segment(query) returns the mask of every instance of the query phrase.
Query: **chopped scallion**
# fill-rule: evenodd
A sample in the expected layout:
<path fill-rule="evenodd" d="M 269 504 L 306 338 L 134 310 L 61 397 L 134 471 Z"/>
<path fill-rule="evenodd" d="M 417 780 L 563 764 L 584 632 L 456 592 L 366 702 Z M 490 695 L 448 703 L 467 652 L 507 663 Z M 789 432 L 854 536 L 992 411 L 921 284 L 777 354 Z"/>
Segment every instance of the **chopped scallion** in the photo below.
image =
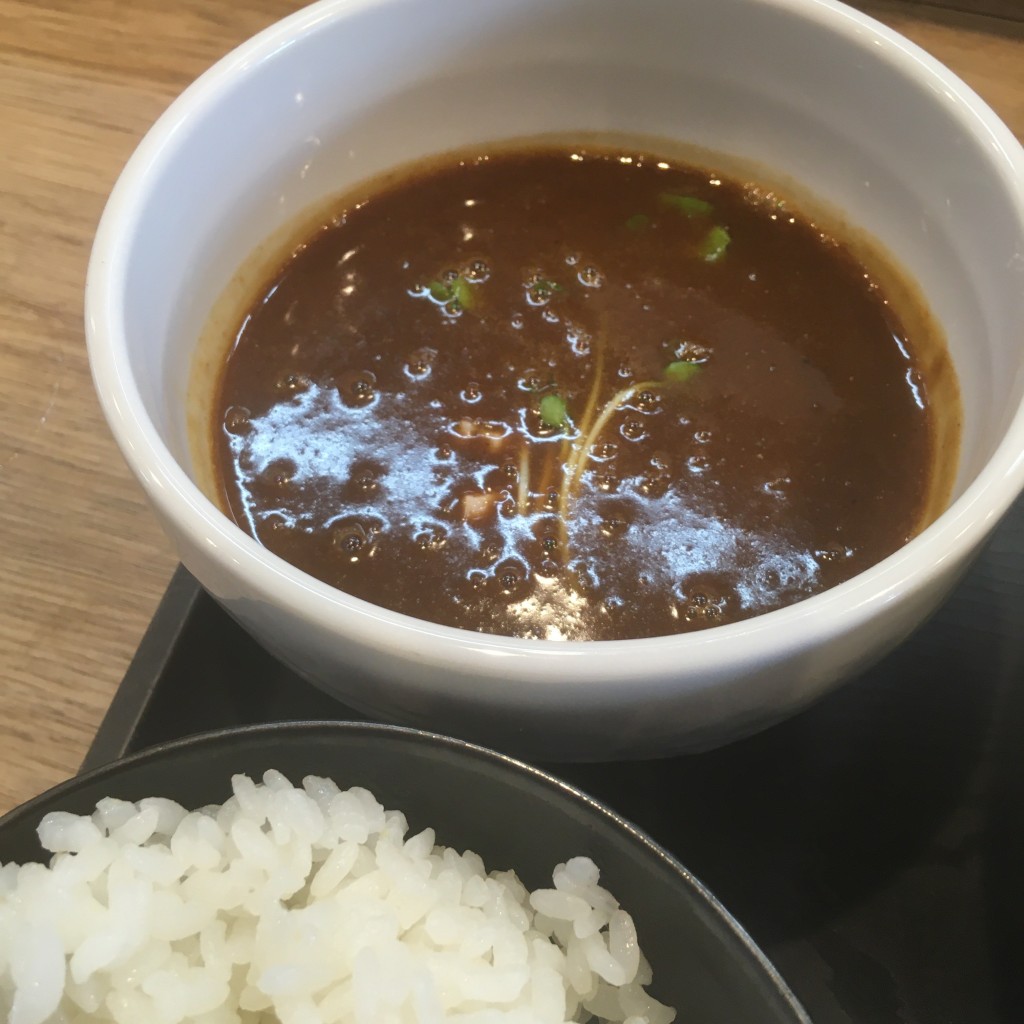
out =
<path fill-rule="evenodd" d="M 643 213 L 638 213 L 631 216 L 625 221 L 626 228 L 632 231 L 641 231 L 648 227 L 650 223 L 650 217 Z"/>
<path fill-rule="evenodd" d="M 459 276 L 453 280 L 451 287 L 452 297 L 463 309 L 471 309 L 475 301 L 471 286 L 465 278 Z"/>
<path fill-rule="evenodd" d="M 541 398 L 539 406 L 540 417 L 543 423 L 550 427 L 563 427 L 568 425 L 568 412 L 565 400 L 559 395 L 555 393 L 548 393 Z"/>
<path fill-rule="evenodd" d="M 699 372 L 701 364 L 695 362 L 679 360 L 669 363 L 665 368 L 662 374 L 663 379 L 674 382 L 685 382 L 689 380 Z"/>
<path fill-rule="evenodd" d="M 465 277 L 455 276 L 448 281 L 436 280 L 429 283 L 427 290 L 431 298 L 436 302 L 447 307 L 456 304 L 463 309 L 469 309 L 473 307 L 476 299 L 469 282 Z"/>
<path fill-rule="evenodd" d="M 710 214 L 713 209 L 712 204 L 696 197 L 680 195 L 671 193 L 662 193 L 659 197 L 660 202 L 664 205 L 679 212 L 688 217 L 700 216 Z"/>
<path fill-rule="evenodd" d="M 708 232 L 700 244 L 698 251 L 699 255 L 706 261 L 715 262 L 723 257 L 731 239 L 727 229 L 721 226 L 714 226 Z"/>

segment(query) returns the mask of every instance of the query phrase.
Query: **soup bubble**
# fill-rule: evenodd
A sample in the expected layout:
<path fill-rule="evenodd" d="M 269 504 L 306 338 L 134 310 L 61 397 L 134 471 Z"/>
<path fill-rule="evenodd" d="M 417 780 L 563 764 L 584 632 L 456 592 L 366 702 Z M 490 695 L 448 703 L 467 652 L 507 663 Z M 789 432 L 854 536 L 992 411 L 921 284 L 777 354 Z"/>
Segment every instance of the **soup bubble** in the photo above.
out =
<path fill-rule="evenodd" d="M 815 550 L 813 554 L 816 561 L 822 564 L 832 563 L 841 561 L 850 558 L 854 555 L 854 550 L 841 544 L 834 544 Z"/>
<path fill-rule="evenodd" d="M 278 379 L 275 383 L 276 390 L 288 393 L 298 393 L 306 390 L 311 386 L 312 382 L 310 378 L 304 374 L 289 373 Z"/>
<path fill-rule="evenodd" d="M 517 560 L 509 559 L 496 567 L 495 576 L 501 592 L 506 595 L 510 595 L 520 588 L 528 577 L 528 571 L 525 565 Z"/>
<path fill-rule="evenodd" d="M 448 538 L 447 530 L 440 524 L 433 523 L 421 527 L 413 534 L 413 541 L 422 551 L 437 551 L 444 547 Z"/>
<path fill-rule="evenodd" d="M 437 353 L 436 349 L 425 347 L 413 351 L 405 362 L 404 371 L 407 377 L 412 380 L 425 380 L 430 376 Z"/>
<path fill-rule="evenodd" d="M 633 418 L 629 418 L 623 423 L 620 429 L 621 435 L 627 440 L 633 442 L 638 442 L 644 440 L 648 435 L 647 429 L 643 421 Z"/>
<path fill-rule="evenodd" d="M 721 619 L 727 604 L 727 597 L 712 594 L 704 591 L 697 591 L 692 593 L 681 609 L 682 616 L 685 621 L 692 623 L 702 623 L 709 626 L 714 624 Z"/>
<path fill-rule="evenodd" d="M 363 407 L 371 404 L 377 399 L 376 376 L 370 370 L 351 370 L 341 375 L 337 383 L 337 388 L 342 401 L 349 407 Z"/>
<path fill-rule="evenodd" d="M 231 405 L 226 411 L 224 417 L 224 427 L 227 432 L 234 435 L 246 435 L 252 428 L 250 409 L 243 406 Z"/>
<path fill-rule="evenodd" d="M 348 516 L 334 521 L 331 525 L 331 545 L 343 560 L 355 563 L 371 557 L 376 549 L 381 528 L 379 521 L 369 517 Z"/>
<path fill-rule="evenodd" d="M 465 277 L 471 281 L 481 283 L 486 282 L 491 277 L 491 270 L 490 265 L 484 260 L 478 259 L 470 262 L 465 269 Z"/>
<path fill-rule="evenodd" d="M 277 458 L 272 460 L 260 474 L 260 478 L 263 483 L 276 488 L 286 488 L 292 481 L 297 471 L 295 462 L 287 458 Z"/>
<path fill-rule="evenodd" d="M 659 396 L 654 392 L 649 390 L 645 390 L 637 394 L 635 401 L 637 408 L 645 412 L 653 412 L 657 410 L 659 406 Z"/>

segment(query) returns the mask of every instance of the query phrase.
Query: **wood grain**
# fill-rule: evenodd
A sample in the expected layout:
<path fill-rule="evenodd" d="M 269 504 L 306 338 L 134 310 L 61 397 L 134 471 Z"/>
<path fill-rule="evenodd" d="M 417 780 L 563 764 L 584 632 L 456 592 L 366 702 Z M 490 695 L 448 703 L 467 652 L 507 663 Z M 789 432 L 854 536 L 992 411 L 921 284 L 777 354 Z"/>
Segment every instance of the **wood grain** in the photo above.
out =
<path fill-rule="evenodd" d="M 176 562 L 109 436 L 91 387 L 85 351 L 81 307 L 89 245 L 104 201 L 121 167 L 148 126 L 190 80 L 240 41 L 301 5 L 281 0 L 131 0 L 0 0 L 0 391 L 0 813 L 76 771 Z M 1024 136 L 1024 29 L 1015 23 L 886 2 L 868 8 L 951 66 L 989 102 L 1020 136 Z"/>

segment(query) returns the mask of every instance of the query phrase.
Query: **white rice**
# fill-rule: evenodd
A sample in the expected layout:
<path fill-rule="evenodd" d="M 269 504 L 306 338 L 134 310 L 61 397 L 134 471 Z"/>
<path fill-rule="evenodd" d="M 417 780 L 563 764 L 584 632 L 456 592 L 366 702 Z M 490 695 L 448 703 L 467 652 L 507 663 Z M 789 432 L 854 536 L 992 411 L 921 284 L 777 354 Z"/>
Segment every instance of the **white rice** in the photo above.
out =
<path fill-rule="evenodd" d="M 573 858 L 553 870 L 553 887 L 529 893 L 512 871 L 487 871 L 478 855 L 436 846 L 433 829 L 410 836 L 404 814 L 385 810 L 364 788 L 342 791 L 330 780 L 308 776 L 299 789 L 271 770 L 258 785 L 245 775 L 233 778 L 234 796 L 223 805 L 190 812 L 168 799 L 102 800 L 91 817 L 52 812 L 40 824 L 39 835 L 52 863 L 0 866 L 0 1016 L 11 1024 L 76 1024 L 85 1020 L 126 1024 L 270 1024 L 436 1024 L 541 1024 L 598 1019 L 629 1024 L 669 1024 L 676 1014 L 644 993 L 652 973 L 639 948 L 632 919 L 599 883 L 599 869 L 586 857 Z"/>

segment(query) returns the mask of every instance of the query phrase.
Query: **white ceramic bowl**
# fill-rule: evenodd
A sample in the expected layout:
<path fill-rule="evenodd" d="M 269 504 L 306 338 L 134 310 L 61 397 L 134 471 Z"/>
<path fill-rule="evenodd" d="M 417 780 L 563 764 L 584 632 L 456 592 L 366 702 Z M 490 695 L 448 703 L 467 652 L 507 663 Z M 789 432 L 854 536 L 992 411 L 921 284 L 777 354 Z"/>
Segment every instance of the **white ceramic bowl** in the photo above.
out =
<path fill-rule="evenodd" d="M 97 234 L 87 286 L 87 328 L 94 379 L 113 432 L 187 567 L 270 651 L 343 700 L 371 714 L 460 734 L 527 755 L 579 759 L 656 755 L 720 743 L 790 713 L 866 665 L 902 639 L 938 605 L 1024 484 L 1024 154 L 1008 130 L 964 84 L 915 46 L 863 15 L 830 0 L 326 0 L 281 22 L 232 53 L 185 92 L 148 134 L 117 183 Z M 186 389 L 192 352 L 214 301 L 251 250 L 314 203 L 380 171 L 425 154 L 492 139 L 580 130 L 625 131 L 679 139 L 761 163 L 803 184 L 876 237 L 921 285 L 946 332 L 960 378 L 965 418 L 960 465 L 950 508 L 920 536 L 869 571 L 819 596 L 748 621 L 685 636 L 599 643 L 556 643 L 480 635 L 425 623 L 362 602 L 310 578 L 263 549 L 226 518 L 197 488 L 187 440 Z"/>

